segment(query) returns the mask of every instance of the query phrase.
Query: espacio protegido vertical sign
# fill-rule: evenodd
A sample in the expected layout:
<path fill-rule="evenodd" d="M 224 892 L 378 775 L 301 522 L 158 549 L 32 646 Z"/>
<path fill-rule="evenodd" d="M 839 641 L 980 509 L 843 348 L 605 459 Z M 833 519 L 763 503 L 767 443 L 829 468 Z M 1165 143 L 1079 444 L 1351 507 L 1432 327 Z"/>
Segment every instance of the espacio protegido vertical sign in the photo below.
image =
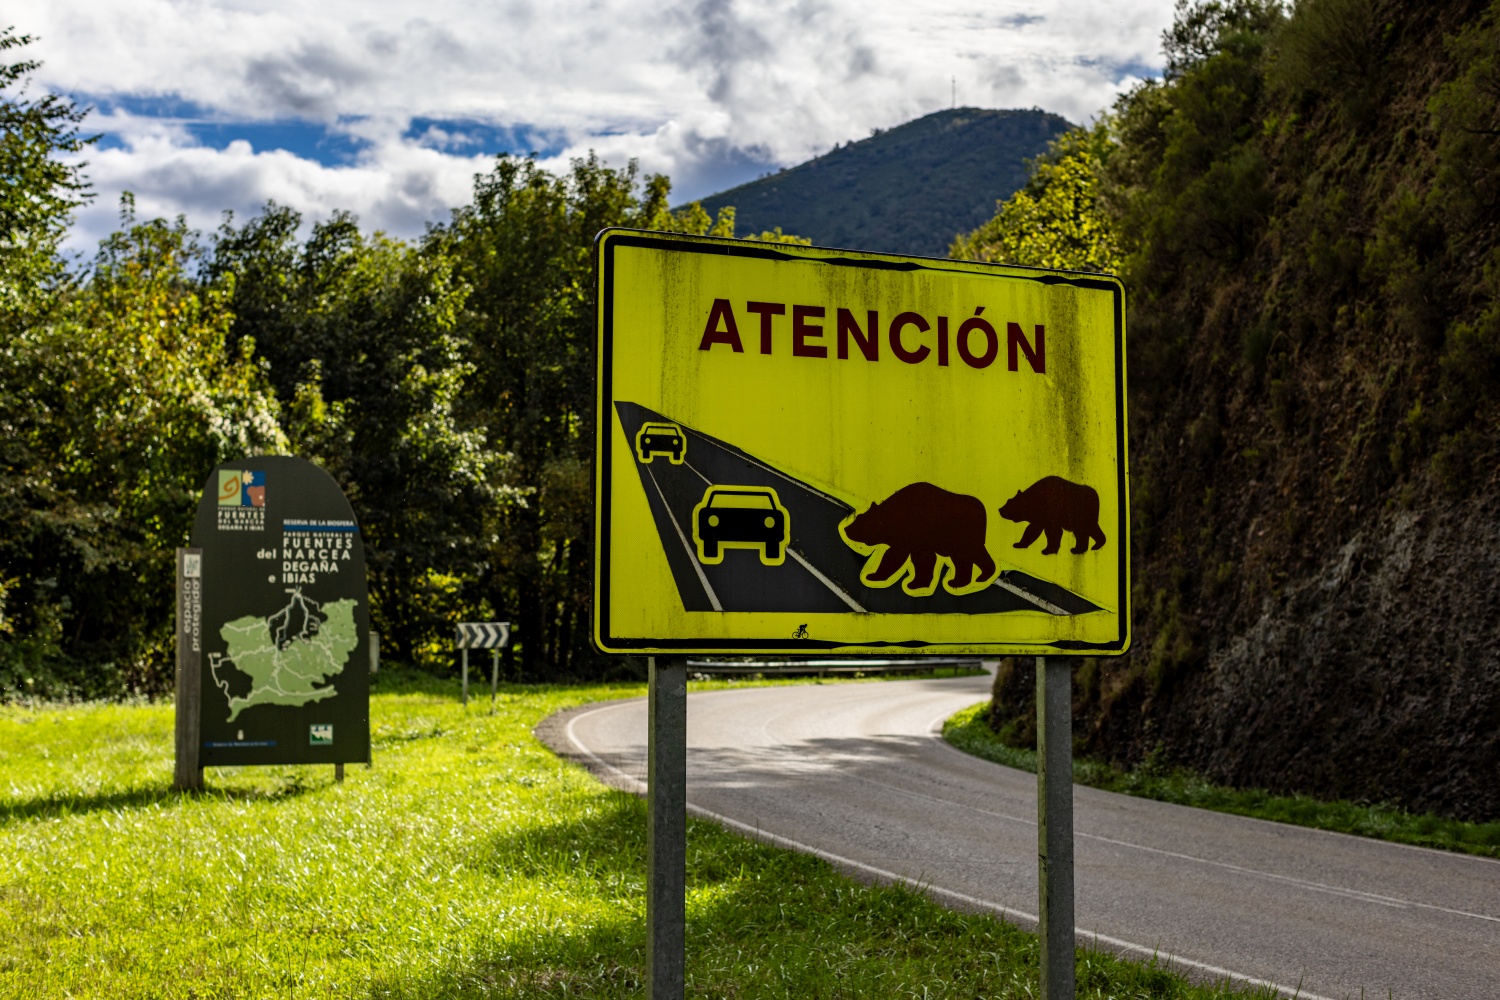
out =
<path fill-rule="evenodd" d="M 201 551 L 201 679 L 200 766 L 358 762 L 369 760 L 369 677 L 366 668 L 370 632 L 364 546 L 352 509 L 336 482 L 313 463 L 295 457 L 259 456 L 222 464 L 210 474 L 196 516 L 191 544 Z"/>

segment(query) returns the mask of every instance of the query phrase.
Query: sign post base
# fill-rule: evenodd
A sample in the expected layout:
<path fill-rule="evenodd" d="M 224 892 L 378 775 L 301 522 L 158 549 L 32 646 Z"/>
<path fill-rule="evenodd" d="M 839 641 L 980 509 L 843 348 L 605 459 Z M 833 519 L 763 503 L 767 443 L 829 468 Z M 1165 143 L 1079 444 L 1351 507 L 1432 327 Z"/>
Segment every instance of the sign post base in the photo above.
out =
<path fill-rule="evenodd" d="M 648 815 L 648 894 L 647 901 L 648 943 L 646 975 L 648 1000 L 683 1000 L 685 984 L 685 872 L 686 806 L 686 661 L 682 656 L 649 658 Z"/>
<path fill-rule="evenodd" d="M 1041 1000 L 1075 1000 L 1075 922 L 1071 706 L 1071 664 L 1067 657 L 1036 658 L 1038 757 L 1038 814 L 1040 990 Z"/>
<path fill-rule="evenodd" d="M 204 787 L 203 769 L 200 763 L 201 733 L 200 719 L 202 678 L 201 674 L 202 548 L 177 548 L 176 553 L 176 688 L 175 711 L 175 770 L 173 787 L 179 790 L 201 791 Z"/>

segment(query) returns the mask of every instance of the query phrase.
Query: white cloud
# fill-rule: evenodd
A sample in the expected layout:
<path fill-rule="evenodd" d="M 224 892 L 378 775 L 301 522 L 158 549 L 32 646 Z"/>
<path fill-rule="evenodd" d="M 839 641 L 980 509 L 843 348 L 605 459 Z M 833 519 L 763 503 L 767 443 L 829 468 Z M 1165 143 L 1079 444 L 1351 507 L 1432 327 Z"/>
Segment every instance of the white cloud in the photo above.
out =
<path fill-rule="evenodd" d="M 116 112 L 95 122 L 121 144 L 88 156 L 100 203 L 85 214 L 80 238 L 92 239 L 112 223 L 119 190 L 132 189 L 141 212 L 185 213 L 198 226 L 213 226 L 224 207 L 245 213 L 272 196 L 317 218 L 337 207 L 353 209 L 370 226 L 410 235 L 468 197 L 470 176 L 487 163 L 454 137 L 456 121 L 549 136 L 560 163 L 593 147 L 615 164 L 637 156 L 645 169 L 670 173 L 681 196 L 700 196 L 951 104 L 991 107 L 1042 107 L 1081 122 L 1108 104 L 1122 84 L 1157 64 L 1160 33 L 1170 20 L 1171 0 L 1082 0 L 1045 6 L 1017 0 L 966 0 L 939 5 L 896 0 L 579 0 L 478 3 L 453 0 L 325 0 L 317 5 L 281 0 L 48 0 L 16 28 L 39 37 L 40 81 L 55 89 L 139 110 L 151 99 L 194 109 L 232 134 L 235 123 L 303 122 L 364 142 L 353 158 L 313 160 L 286 152 L 203 146 L 184 123 Z M 421 136 L 407 136 L 413 119 L 436 120 Z"/>

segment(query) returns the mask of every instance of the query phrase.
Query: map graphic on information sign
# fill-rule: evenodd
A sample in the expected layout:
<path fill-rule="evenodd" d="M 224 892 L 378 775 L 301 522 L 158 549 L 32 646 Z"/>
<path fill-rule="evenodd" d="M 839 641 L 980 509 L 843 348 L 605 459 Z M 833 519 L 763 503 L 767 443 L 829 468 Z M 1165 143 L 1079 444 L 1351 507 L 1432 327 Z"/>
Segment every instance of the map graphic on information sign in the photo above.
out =
<path fill-rule="evenodd" d="M 215 766 L 366 762 L 369 758 L 370 622 L 362 530 L 338 482 L 310 461 L 288 456 L 253 456 L 224 463 L 207 476 L 195 523 L 192 548 L 201 550 L 201 652 L 198 660 L 200 765 Z"/>
<path fill-rule="evenodd" d="M 210 670 L 229 707 L 228 722 L 232 722 L 246 709 L 260 704 L 299 705 L 336 695 L 336 689 L 325 682 L 343 671 L 358 640 L 353 616 L 354 600 L 336 600 L 323 607 L 296 588 L 285 607 L 266 618 L 246 616 L 227 623 L 218 631 L 228 647 L 226 654 L 210 654 Z M 235 670 L 251 679 L 248 693 L 235 697 L 227 678 L 228 670 Z"/>
<path fill-rule="evenodd" d="M 595 642 L 610 652 L 793 653 L 842 652 L 1117 655 L 1131 641 L 1123 288 L 1113 276 L 672 234 L 606 230 L 597 240 L 599 367 L 596 452 Z"/>

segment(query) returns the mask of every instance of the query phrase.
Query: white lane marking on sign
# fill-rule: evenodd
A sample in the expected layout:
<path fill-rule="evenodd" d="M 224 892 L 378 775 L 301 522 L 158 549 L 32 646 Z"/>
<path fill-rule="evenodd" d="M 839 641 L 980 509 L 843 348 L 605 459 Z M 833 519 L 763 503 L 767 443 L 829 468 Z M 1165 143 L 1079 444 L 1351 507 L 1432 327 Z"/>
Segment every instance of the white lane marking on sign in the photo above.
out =
<path fill-rule="evenodd" d="M 997 577 L 993 584 L 1016 595 L 1053 615 L 1065 616 L 1069 614 L 1066 610 L 1005 580 L 1001 577 Z"/>
<path fill-rule="evenodd" d="M 848 594 L 822 573 L 794 549 L 788 546 L 787 551 L 799 564 L 819 581 L 829 589 L 854 611 L 858 613 L 867 613 L 866 609 L 859 604 Z"/>
<path fill-rule="evenodd" d="M 694 547 L 687 540 L 670 507 L 652 470 L 648 468 L 647 472 L 667 514 L 683 546 L 699 580 L 709 599 L 714 611 L 723 612 L 722 606 L 697 559 Z"/>
<path fill-rule="evenodd" d="M 789 545 L 785 549 L 797 562 L 855 612 L 860 613 L 868 613 L 866 609 L 859 604 L 847 593 L 814 566 Z M 706 476 L 689 463 L 683 463 L 710 487 L 716 485 Z M 827 496 L 812 490 L 808 490 L 816 497 L 827 500 Z M 777 473 L 782 479 L 788 479 L 783 474 Z M 787 480 L 800 486 L 795 480 Z M 763 465 L 769 471 L 776 471 Z M 720 610 L 716 603 L 715 610 Z"/>

